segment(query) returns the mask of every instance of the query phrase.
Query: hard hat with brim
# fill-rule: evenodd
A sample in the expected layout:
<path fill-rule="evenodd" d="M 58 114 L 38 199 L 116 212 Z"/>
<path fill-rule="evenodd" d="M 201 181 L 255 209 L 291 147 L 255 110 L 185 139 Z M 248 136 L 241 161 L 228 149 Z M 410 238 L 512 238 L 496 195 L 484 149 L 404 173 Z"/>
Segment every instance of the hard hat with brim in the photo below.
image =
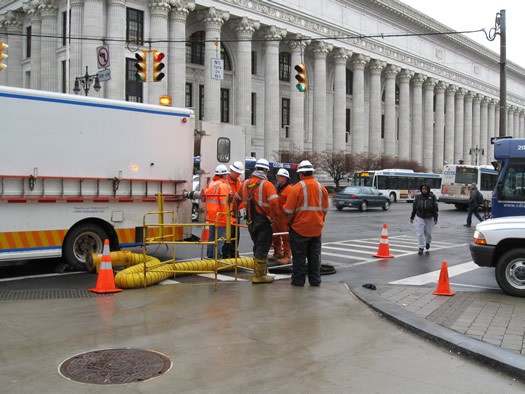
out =
<path fill-rule="evenodd" d="M 269 170 L 270 166 L 269 167 L 269 162 L 265 159 L 260 159 L 256 162 L 255 167 L 255 168 L 259 168 Z"/>
<path fill-rule="evenodd" d="M 305 160 L 301 162 L 298 167 L 297 172 L 304 172 L 315 171 L 311 162 L 307 160 Z"/>
<path fill-rule="evenodd" d="M 230 165 L 230 170 L 234 171 L 240 174 L 242 174 L 244 171 L 244 165 L 239 161 L 237 161 Z"/>
<path fill-rule="evenodd" d="M 276 175 L 279 176 L 283 176 L 289 178 L 290 178 L 289 173 L 286 169 L 282 168 L 280 169 L 279 170 Z"/>

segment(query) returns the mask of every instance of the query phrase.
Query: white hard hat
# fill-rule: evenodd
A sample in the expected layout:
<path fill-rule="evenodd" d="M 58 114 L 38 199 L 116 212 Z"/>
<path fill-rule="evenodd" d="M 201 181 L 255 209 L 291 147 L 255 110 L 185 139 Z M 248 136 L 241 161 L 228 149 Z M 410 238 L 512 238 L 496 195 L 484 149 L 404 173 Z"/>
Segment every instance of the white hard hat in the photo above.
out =
<path fill-rule="evenodd" d="M 230 170 L 234 171 L 240 174 L 242 174 L 244 171 L 244 166 L 241 161 L 237 161 L 230 165 Z"/>
<path fill-rule="evenodd" d="M 302 172 L 315 171 L 311 162 L 307 160 L 303 160 L 299 165 L 297 171 L 298 172 Z"/>
<path fill-rule="evenodd" d="M 277 172 L 278 177 L 279 176 L 283 176 L 289 178 L 290 178 L 289 173 L 286 169 L 282 168 Z"/>
<path fill-rule="evenodd" d="M 265 159 L 260 159 L 256 162 L 255 167 L 256 168 L 260 168 L 264 169 L 269 170 L 270 166 L 269 167 L 269 162 Z"/>
<path fill-rule="evenodd" d="M 215 171 L 215 175 L 219 175 L 220 176 L 225 175 L 229 173 L 226 166 L 221 164 L 217 166 Z"/>

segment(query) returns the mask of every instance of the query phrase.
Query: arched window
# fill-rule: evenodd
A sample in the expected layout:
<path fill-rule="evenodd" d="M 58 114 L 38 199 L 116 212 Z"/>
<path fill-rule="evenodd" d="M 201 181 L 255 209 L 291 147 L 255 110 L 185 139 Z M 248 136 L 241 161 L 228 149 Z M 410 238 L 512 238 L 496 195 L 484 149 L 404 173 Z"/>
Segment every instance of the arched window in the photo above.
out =
<path fill-rule="evenodd" d="M 291 57 L 290 53 L 285 52 L 281 52 L 279 55 L 279 80 L 288 82 L 290 81 L 290 77 Z"/>
<path fill-rule="evenodd" d="M 199 31 L 192 34 L 189 39 L 186 43 L 186 63 L 204 65 L 205 53 L 205 31 Z M 220 57 L 224 62 L 224 71 L 232 71 L 231 61 L 228 53 L 223 44 L 221 43 Z"/>

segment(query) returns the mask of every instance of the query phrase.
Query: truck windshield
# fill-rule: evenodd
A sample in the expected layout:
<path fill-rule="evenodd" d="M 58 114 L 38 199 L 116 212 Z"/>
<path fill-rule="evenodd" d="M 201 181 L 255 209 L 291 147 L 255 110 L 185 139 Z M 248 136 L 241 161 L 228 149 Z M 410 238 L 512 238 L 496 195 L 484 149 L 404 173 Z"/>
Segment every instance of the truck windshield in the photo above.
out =
<path fill-rule="evenodd" d="M 510 163 L 505 174 L 503 178 L 503 185 L 499 199 L 506 201 L 525 201 L 525 163 Z"/>

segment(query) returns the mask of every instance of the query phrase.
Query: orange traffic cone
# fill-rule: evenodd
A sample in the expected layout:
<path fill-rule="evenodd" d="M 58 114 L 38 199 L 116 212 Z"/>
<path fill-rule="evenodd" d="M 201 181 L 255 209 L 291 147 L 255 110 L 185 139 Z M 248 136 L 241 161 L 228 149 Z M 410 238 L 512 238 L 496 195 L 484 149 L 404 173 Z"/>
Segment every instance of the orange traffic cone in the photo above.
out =
<path fill-rule="evenodd" d="M 100 293 L 106 293 L 119 292 L 123 290 L 115 287 L 113 272 L 109 247 L 109 241 L 107 238 L 104 243 L 103 254 L 101 260 L 100 267 L 97 280 L 96 288 L 92 289 L 89 289 L 89 291 Z"/>
<path fill-rule="evenodd" d="M 208 241 L 209 235 L 209 228 L 204 226 L 201 232 L 201 241 L 204 242 Z"/>
<path fill-rule="evenodd" d="M 387 224 L 385 223 L 382 230 L 380 242 L 377 254 L 374 254 L 373 257 L 386 258 L 393 258 L 396 256 L 390 255 L 389 248 L 388 239 L 387 228 Z"/>
<path fill-rule="evenodd" d="M 437 295 L 441 295 L 452 296 L 456 293 L 455 292 L 451 292 L 450 289 L 448 273 L 448 269 L 446 261 L 443 261 L 442 265 L 438 284 L 437 289 L 431 294 Z"/>

